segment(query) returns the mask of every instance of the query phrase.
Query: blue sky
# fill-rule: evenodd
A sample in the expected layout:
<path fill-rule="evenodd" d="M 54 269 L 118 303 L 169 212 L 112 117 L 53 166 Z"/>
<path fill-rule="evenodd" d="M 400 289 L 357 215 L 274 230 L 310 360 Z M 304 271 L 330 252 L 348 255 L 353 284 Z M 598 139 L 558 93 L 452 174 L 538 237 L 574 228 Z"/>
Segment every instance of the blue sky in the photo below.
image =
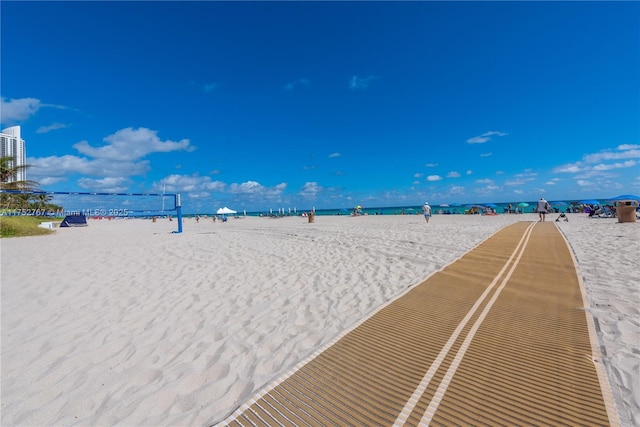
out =
<path fill-rule="evenodd" d="M 283 207 L 312 208 L 373 207 L 449 203 L 470 203 L 597 198 L 640 192 L 640 2 L 5 2 L 1 4 L 2 33 L 1 118 L 3 127 L 19 125 L 28 148 L 29 178 L 38 181 L 42 189 L 56 191 L 145 192 L 180 192 L 185 212 L 210 211 L 224 205 L 249 211 Z"/>

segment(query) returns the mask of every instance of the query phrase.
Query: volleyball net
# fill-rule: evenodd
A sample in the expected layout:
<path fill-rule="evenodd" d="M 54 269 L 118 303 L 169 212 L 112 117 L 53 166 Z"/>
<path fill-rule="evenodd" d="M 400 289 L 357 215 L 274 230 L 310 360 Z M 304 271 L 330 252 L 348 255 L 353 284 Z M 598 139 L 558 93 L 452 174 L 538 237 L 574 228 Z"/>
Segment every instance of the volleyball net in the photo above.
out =
<path fill-rule="evenodd" d="M 178 233 L 182 233 L 182 218 L 180 194 L 168 193 L 157 194 L 153 193 L 110 193 L 68 192 L 16 190 L 0 189 L 0 215 L 7 216 L 25 216 L 62 217 L 76 215 L 82 215 L 92 219 L 113 218 L 148 218 L 173 216 L 177 217 Z"/>

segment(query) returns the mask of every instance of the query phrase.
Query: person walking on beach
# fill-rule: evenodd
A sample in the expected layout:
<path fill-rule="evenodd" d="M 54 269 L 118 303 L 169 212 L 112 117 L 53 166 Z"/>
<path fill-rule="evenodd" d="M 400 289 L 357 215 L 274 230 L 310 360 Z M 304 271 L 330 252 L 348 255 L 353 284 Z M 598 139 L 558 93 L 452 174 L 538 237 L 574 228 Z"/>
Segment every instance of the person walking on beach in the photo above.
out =
<path fill-rule="evenodd" d="M 550 206 L 548 202 L 542 197 L 541 197 L 537 204 L 537 210 L 539 214 L 540 219 L 541 223 L 545 221 L 546 213 L 550 210 Z"/>
<path fill-rule="evenodd" d="M 425 202 L 424 206 L 422 207 L 422 211 L 424 215 L 427 224 L 429 221 L 431 214 L 431 208 L 428 203 L 429 202 Z"/>

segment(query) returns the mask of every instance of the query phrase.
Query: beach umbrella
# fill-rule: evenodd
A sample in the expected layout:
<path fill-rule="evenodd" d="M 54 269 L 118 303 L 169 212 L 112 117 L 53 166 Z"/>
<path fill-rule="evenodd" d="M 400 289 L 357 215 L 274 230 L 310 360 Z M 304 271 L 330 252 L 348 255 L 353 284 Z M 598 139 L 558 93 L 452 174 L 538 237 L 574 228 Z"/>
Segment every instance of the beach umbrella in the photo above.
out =
<path fill-rule="evenodd" d="M 486 204 L 485 205 L 485 206 L 494 208 L 498 206 L 497 205 L 493 203 L 488 203 Z"/>
<path fill-rule="evenodd" d="M 521 202 L 520 204 L 519 202 L 517 206 L 520 207 L 528 207 L 529 205 L 529 204 L 525 202 Z"/>
<path fill-rule="evenodd" d="M 555 201 L 557 202 L 552 202 L 551 205 L 554 206 L 563 206 L 567 205 L 567 203 L 562 201 Z"/>
<path fill-rule="evenodd" d="M 438 205 L 441 207 L 449 207 L 450 205 L 445 203 L 443 204 Z"/>
<path fill-rule="evenodd" d="M 615 201 L 618 200 L 633 200 L 640 201 L 640 196 L 634 195 L 626 194 L 624 195 L 620 195 L 616 197 L 607 200 Z"/>
<path fill-rule="evenodd" d="M 589 199 L 591 200 L 583 200 L 579 202 L 580 204 L 589 205 L 599 205 L 600 203 L 600 201 L 593 199 Z"/>

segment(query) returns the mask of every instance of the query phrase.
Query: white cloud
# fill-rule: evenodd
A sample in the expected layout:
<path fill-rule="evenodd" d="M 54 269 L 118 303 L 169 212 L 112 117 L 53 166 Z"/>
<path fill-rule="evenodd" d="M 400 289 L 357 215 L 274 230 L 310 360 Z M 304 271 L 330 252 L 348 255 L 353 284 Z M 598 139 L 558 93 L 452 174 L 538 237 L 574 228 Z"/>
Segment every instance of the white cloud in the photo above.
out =
<path fill-rule="evenodd" d="M 78 180 L 78 185 L 85 189 L 90 189 L 94 191 L 109 192 L 122 192 L 127 190 L 130 181 L 126 178 L 122 177 L 107 177 L 99 179 L 93 179 L 84 177 Z"/>
<path fill-rule="evenodd" d="M 334 158 L 341 157 L 341 154 L 337 152 L 331 154 L 327 157 L 331 158 Z"/>
<path fill-rule="evenodd" d="M 92 157 L 99 159 L 106 159 L 116 161 L 130 161 L 142 158 L 149 154 L 157 152 L 168 152 L 182 150 L 190 150 L 195 149 L 190 144 L 188 139 L 183 139 L 179 142 L 169 141 L 162 141 L 157 137 L 157 132 L 146 128 L 126 128 L 118 131 L 114 134 L 106 137 L 102 139 L 108 143 L 100 147 L 93 147 L 86 141 L 82 141 L 73 145 L 80 153 Z"/>
<path fill-rule="evenodd" d="M 633 160 L 629 160 L 621 163 L 620 162 L 611 164 L 599 164 L 593 167 L 594 172 L 595 171 L 603 171 L 615 169 L 626 168 L 636 166 L 637 162 Z"/>
<path fill-rule="evenodd" d="M 221 181 L 212 181 L 210 177 L 206 176 L 192 175 L 179 175 L 175 174 L 166 177 L 152 185 L 157 191 L 164 190 L 173 193 L 185 193 L 190 196 L 195 194 L 196 198 L 205 199 L 211 196 L 211 193 L 226 194 L 230 194 L 236 196 L 247 197 L 257 200 L 271 199 L 279 197 L 286 190 L 287 184 L 281 183 L 272 187 L 266 187 L 256 181 L 248 181 L 241 183 L 237 183 L 227 184 Z"/>
<path fill-rule="evenodd" d="M 281 183 L 273 187 L 266 187 L 255 181 L 249 181 L 242 183 L 234 183 L 230 184 L 228 192 L 232 194 L 245 195 L 259 195 L 263 197 L 272 198 L 281 195 L 287 187 L 287 183 Z"/>
<path fill-rule="evenodd" d="M 457 178 L 461 176 L 461 174 L 455 171 L 452 171 L 447 174 L 447 178 Z"/>
<path fill-rule="evenodd" d="M 480 154 L 480 157 L 487 157 L 492 156 L 492 152 L 487 152 L 489 153 L 484 153 Z"/>
<path fill-rule="evenodd" d="M 490 141 L 492 136 L 498 136 L 502 137 L 508 135 L 507 133 L 499 131 L 489 131 L 487 132 L 486 132 L 481 135 L 470 138 L 466 141 L 467 143 L 472 144 L 476 144 L 485 143 L 489 141 Z"/>
<path fill-rule="evenodd" d="M 210 195 L 210 193 L 206 192 L 191 192 L 186 195 L 191 199 L 195 200 L 202 199 L 209 199 Z"/>
<path fill-rule="evenodd" d="M 624 145 L 621 147 L 631 147 L 623 150 L 613 151 L 603 151 L 603 152 L 585 155 L 583 158 L 585 162 L 590 163 L 595 163 L 600 162 L 604 160 L 614 160 L 634 158 L 640 158 L 640 149 L 634 146 Z"/>
<path fill-rule="evenodd" d="M 490 131 L 485 133 L 481 136 L 504 136 L 508 135 L 507 133 L 499 131 Z"/>
<path fill-rule="evenodd" d="M 39 110 L 42 105 L 39 99 L 32 98 L 10 99 L 10 100 L 3 97 L 0 101 L 0 114 L 1 112 L 0 122 L 4 125 L 10 125 L 27 120 L 31 116 L 32 116 Z"/>
<path fill-rule="evenodd" d="M 476 188 L 474 191 L 479 197 L 486 198 L 493 197 L 493 195 L 496 191 L 500 189 L 500 187 L 493 185 L 489 185 L 480 188 Z"/>
<path fill-rule="evenodd" d="M 39 134 L 43 133 L 47 133 L 53 130 L 62 129 L 69 127 L 69 125 L 60 123 L 54 123 L 48 126 L 43 126 L 39 127 L 35 132 Z"/>
<path fill-rule="evenodd" d="M 490 179 L 481 179 L 474 181 L 479 184 L 485 184 L 489 185 L 494 183 L 494 181 Z"/>
<path fill-rule="evenodd" d="M 530 169 L 526 169 L 523 173 L 516 174 L 515 176 L 519 178 L 527 178 L 528 182 L 529 181 L 535 178 L 538 174 Z"/>
<path fill-rule="evenodd" d="M 423 174 L 421 173 L 416 173 L 415 175 L 414 173 L 414 178 L 419 178 L 423 177 Z"/>
<path fill-rule="evenodd" d="M 221 192 L 225 191 L 226 187 L 226 183 L 216 180 L 217 181 L 213 181 L 205 183 L 204 188 L 204 189 L 216 192 Z"/>
<path fill-rule="evenodd" d="M 504 185 L 510 186 L 523 185 L 534 180 L 533 176 L 536 174 L 519 174 L 515 176 L 517 177 L 517 179 L 507 180 Z"/>
<path fill-rule="evenodd" d="M 324 189 L 320 186 L 319 186 L 317 182 L 306 182 L 301 189 L 299 193 L 299 195 L 305 198 L 314 198 Z"/>
<path fill-rule="evenodd" d="M 64 177 L 44 177 L 42 178 L 41 178 L 37 181 L 40 185 L 44 187 L 56 184 L 61 182 L 65 182 L 69 180 L 68 179 Z"/>
<path fill-rule="evenodd" d="M 476 144 L 485 143 L 489 141 L 491 139 L 487 137 L 483 137 L 477 136 L 479 137 L 473 137 L 468 139 L 466 142 L 470 144 Z"/>
<path fill-rule="evenodd" d="M 450 194 L 454 194 L 458 195 L 466 193 L 465 192 L 465 188 L 461 186 L 452 186 L 449 191 Z"/>
<path fill-rule="evenodd" d="M 40 158 L 28 158 L 27 163 L 31 165 L 29 172 L 30 176 L 35 175 L 36 178 L 50 176 L 64 176 L 70 173 L 88 174 L 92 175 L 96 168 L 89 159 L 66 154 L 65 156 L 52 156 Z"/>
<path fill-rule="evenodd" d="M 437 181 L 444 179 L 441 176 L 437 175 L 430 175 L 425 179 L 430 182 Z"/>
<path fill-rule="evenodd" d="M 438 163 L 429 163 L 425 165 L 425 167 L 434 168 L 432 167 L 437 167 L 438 165 Z"/>
<path fill-rule="evenodd" d="M 226 184 L 220 181 L 212 181 L 210 177 L 206 176 L 200 176 L 196 174 L 192 175 L 186 175 L 172 174 L 155 183 L 153 187 L 158 191 L 165 190 L 172 193 L 179 192 L 195 192 L 208 191 L 223 192 L 226 188 Z"/>
<path fill-rule="evenodd" d="M 0 123 L 7 126 L 17 124 L 27 120 L 42 108 L 68 109 L 67 107 L 53 104 L 46 104 L 35 98 L 28 98 L 14 99 L 0 98 Z"/>
<path fill-rule="evenodd" d="M 356 75 L 351 78 L 349 85 L 350 89 L 355 90 L 363 90 L 368 88 L 373 81 L 382 78 L 381 76 L 377 76 L 371 75 L 364 77 L 360 77 Z"/>
<path fill-rule="evenodd" d="M 97 177 L 125 177 L 129 176 L 142 175 L 150 170 L 150 166 L 148 161 L 133 162 L 115 162 L 103 159 L 92 160 L 87 158 L 70 155 L 63 156 L 52 156 L 41 158 L 28 158 L 28 164 L 32 165 L 29 169 L 29 175 L 36 181 L 44 183 L 46 179 L 67 176 L 75 174 L 86 175 Z"/>
<path fill-rule="evenodd" d="M 29 170 L 30 178 L 40 183 L 49 185 L 76 175 L 84 176 L 77 182 L 81 187 L 98 191 L 124 191 L 130 181 L 127 177 L 144 175 L 151 169 L 149 161 L 140 158 L 155 152 L 168 152 L 176 150 L 189 150 L 193 148 L 185 138 L 181 142 L 161 141 L 157 136 L 156 132 L 143 128 L 137 129 L 127 128 L 105 138 L 107 144 L 101 147 L 93 147 L 84 140 L 73 145 L 83 156 L 68 155 L 37 158 L 28 158 L 28 164 L 32 165 Z M 190 185 L 184 180 L 179 187 L 171 191 L 185 191 L 203 187 L 201 182 Z M 205 178 L 210 183 L 210 178 Z"/>
<path fill-rule="evenodd" d="M 576 173 L 581 171 L 582 169 L 579 164 L 573 163 L 575 164 L 568 164 L 557 167 L 553 169 L 554 174 L 555 173 Z"/>
<path fill-rule="evenodd" d="M 591 176 L 608 170 L 632 167 L 638 163 L 634 160 L 628 160 L 621 162 L 606 163 L 607 161 L 631 159 L 640 159 L 640 146 L 632 144 L 622 144 L 613 149 L 605 150 L 597 153 L 585 154 L 582 160 L 577 162 L 559 166 L 553 169 L 553 173 L 582 173 Z"/>
<path fill-rule="evenodd" d="M 629 150 L 640 149 L 640 145 L 634 144 L 622 144 L 617 147 L 617 150 Z"/>
<path fill-rule="evenodd" d="M 248 181 L 240 184 L 234 183 L 230 185 L 230 192 L 236 194 L 243 194 L 260 193 L 264 191 L 266 188 L 256 181 Z"/>
<path fill-rule="evenodd" d="M 467 170 L 466 173 L 466 175 L 470 175 L 474 172 L 471 170 Z"/>

